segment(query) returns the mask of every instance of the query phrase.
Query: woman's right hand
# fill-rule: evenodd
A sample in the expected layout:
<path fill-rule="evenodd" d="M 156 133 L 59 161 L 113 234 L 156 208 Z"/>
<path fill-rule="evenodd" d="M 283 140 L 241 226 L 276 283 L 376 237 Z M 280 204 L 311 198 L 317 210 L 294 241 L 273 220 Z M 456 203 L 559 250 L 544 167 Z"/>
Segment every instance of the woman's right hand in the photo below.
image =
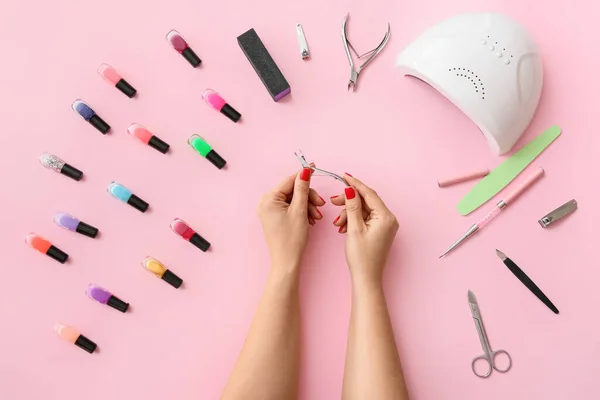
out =
<path fill-rule="evenodd" d="M 334 225 L 339 227 L 339 233 L 347 233 L 346 244 L 346 258 L 351 273 L 354 286 L 361 285 L 381 285 L 383 272 L 389 252 L 399 226 L 396 218 L 383 202 L 376 192 L 357 179 L 346 173 L 344 177 L 350 186 L 346 188 L 343 195 L 331 197 L 332 204 L 345 207 L 334 221 Z"/>

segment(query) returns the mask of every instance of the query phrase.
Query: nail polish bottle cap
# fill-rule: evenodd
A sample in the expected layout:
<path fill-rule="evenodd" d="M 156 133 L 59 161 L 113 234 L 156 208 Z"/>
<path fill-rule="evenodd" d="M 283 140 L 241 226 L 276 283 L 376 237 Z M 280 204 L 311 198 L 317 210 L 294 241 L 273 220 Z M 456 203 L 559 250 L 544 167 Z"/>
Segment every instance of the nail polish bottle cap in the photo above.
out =
<path fill-rule="evenodd" d="M 130 84 L 124 79 L 120 79 L 115 86 L 115 87 L 128 97 L 131 98 L 135 97 L 137 90 Z"/>
<path fill-rule="evenodd" d="M 194 233 L 191 237 L 189 241 L 194 245 L 200 249 L 205 252 L 209 249 L 211 244 L 205 239 L 197 233 Z"/>
<path fill-rule="evenodd" d="M 182 56 L 194 67 L 198 67 L 202 62 L 202 61 L 190 47 L 187 47 L 186 49 L 181 52 Z"/>
<path fill-rule="evenodd" d="M 89 353 L 93 353 L 97 347 L 96 343 L 95 343 L 83 335 L 80 335 L 75 342 L 75 346 L 76 345 Z"/>
<path fill-rule="evenodd" d="M 225 104 L 221 110 L 221 113 L 225 115 L 231 120 L 234 122 L 236 122 L 241 118 L 241 114 L 236 110 L 228 104 Z"/>
<path fill-rule="evenodd" d="M 60 173 L 73 179 L 77 181 L 81 180 L 83 176 L 83 172 L 74 167 L 70 165 L 65 163 L 60 172 Z"/>
<path fill-rule="evenodd" d="M 48 250 L 46 254 L 50 257 L 63 264 L 67 261 L 69 255 L 58 248 L 52 245 Z"/>
<path fill-rule="evenodd" d="M 180 278 L 175 274 L 169 270 L 166 270 L 163 275 L 161 279 L 162 279 L 171 285 L 176 288 L 179 288 L 182 284 L 183 282 L 181 278 Z"/>
<path fill-rule="evenodd" d="M 98 229 L 94 227 L 83 222 L 79 222 L 78 226 L 77 224 L 76 232 L 89 237 L 91 238 L 95 238 L 96 237 L 98 233 Z"/>
<path fill-rule="evenodd" d="M 145 201 L 137 196 L 133 194 L 132 194 L 127 203 L 136 209 L 142 212 L 146 212 L 149 206 L 149 204 Z"/>
<path fill-rule="evenodd" d="M 148 143 L 149 146 L 164 154 L 166 154 L 168 151 L 170 147 L 171 146 L 156 136 L 152 136 Z"/>
<path fill-rule="evenodd" d="M 124 313 L 126 312 L 129 306 L 129 303 L 127 303 L 118 298 L 113 295 L 108 299 L 108 300 L 106 304 L 111 307 L 116 309 Z"/>
<path fill-rule="evenodd" d="M 216 151 L 212 150 L 206 155 L 206 159 L 208 160 L 219 169 L 222 169 L 226 164 L 226 160 L 223 159 Z"/>

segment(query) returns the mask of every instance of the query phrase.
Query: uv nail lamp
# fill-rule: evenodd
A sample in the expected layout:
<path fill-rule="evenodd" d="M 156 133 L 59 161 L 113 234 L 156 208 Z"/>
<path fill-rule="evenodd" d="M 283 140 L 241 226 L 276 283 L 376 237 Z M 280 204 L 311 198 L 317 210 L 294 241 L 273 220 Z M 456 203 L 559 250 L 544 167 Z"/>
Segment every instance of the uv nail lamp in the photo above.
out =
<path fill-rule="evenodd" d="M 536 44 L 524 27 L 509 17 L 493 13 L 479 13 L 458 15 L 442 22 L 426 31 L 398 55 L 396 65 L 403 74 L 415 77 L 431 85 L 459 108 L 475 123 L 485 136 L 493 152 L 500 154 L 508 152 L 521 136 L 529 124 L 539 103 L 543 82 L 542 59 Z"/>

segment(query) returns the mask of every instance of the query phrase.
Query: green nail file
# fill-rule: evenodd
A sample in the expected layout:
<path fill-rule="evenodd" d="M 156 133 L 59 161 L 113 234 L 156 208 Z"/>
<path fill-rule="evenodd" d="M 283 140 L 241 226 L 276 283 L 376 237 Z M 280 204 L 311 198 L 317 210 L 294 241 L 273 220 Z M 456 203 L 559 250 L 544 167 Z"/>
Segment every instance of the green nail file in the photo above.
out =
<path fill-rule="evenodd" d="M 460 201 L 457 206 L 459 213 L 463 215 L 467 215 L 478 208 L 489 200 L 507 185 L 516 177 L 540 154 L 561 134 L 561 128 L 555 125 L 551 127 L 541 134 L 532 140 L 517 152 L 503 162 L 488 175 L 475 185 Z"/>

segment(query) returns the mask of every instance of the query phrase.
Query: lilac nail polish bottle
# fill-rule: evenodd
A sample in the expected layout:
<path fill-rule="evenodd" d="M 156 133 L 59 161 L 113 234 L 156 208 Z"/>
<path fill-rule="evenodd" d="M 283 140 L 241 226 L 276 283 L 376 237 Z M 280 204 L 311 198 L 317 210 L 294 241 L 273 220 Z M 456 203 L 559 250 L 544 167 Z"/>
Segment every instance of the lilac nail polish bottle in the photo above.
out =
<path fill-rule="evenodd" d="M 128 310 L 129 304 L 121 300 L 115 296 L 105 289 L 99 286 L 94 284 L 90 284 L 86 290 L 86 295 L 90 298 L 99 302 L 100 303 L 105 304 L 120 311 L 124 313 Z"/>
<path fill-rule="evenodd" d="M 61 227 L 71 231 L 76 232 L 89 237 L 94 238 L 98 235 L 98 229 L 92 226 L 80 221 L 76 218 L 66 213 L 60 212 L 55 214 L 54 219 L 55 223 Z"/>

